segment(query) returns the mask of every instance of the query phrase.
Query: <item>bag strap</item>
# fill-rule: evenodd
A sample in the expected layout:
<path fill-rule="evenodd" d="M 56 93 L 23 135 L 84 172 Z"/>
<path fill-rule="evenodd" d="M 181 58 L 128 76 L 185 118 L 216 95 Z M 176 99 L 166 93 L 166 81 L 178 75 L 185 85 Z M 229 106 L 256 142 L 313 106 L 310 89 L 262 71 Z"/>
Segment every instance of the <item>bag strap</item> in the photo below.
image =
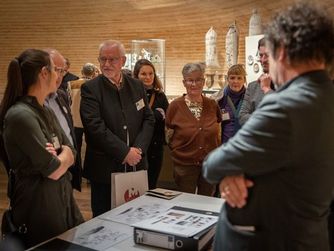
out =
<path fill-rule="evenodd" d="M 243 96 L 241 99 L 238 105 L 237 110 L 231 99 L 229 95 L 227 95 L 227 101 L 232 110 L 232 111 L 234 115 L 235 122 L 234 127 L 235 132 L 237 132 L 240 128 L 239 117 L 238 115 L 240 111 L 243 100 Z"/>
<path fill-rule="evenodd" d="M 130 146 L 129 132 L 127 129 L 127 146 Z M 125 162 L 124 167 L 124 173 L 128 172 L 127 171 L 127 165 Z M 134 165 L 133 167 L 132 165 L 133 168 L 134 173 L 136 170 L 136 166 Z"/>
<path fill-rule="evenodd" d="M 151 97 L 150 99 L 149 106 L 151 108 L 152 108 L 155 98 L 155 94 L 156 96 L 155 92 L 154 92 Z"/>
<path fill-rule="evenodd" d="M 227 101 L 232 110 L 232 111 L 234 115 L 234 117 L 237 117 L 237 112 L 236 108 L 231 99 L 229 95 L 227 95 Z"/>
<path fill-rule="evenodd" d="M 232 110 L 233 113 L 235 118 L 237 118 L 240 111 L 241 106 L 243 101 L 243 96 L 241 99 L 239 103 L 237 108 L 236 108 L 231 99 L 229 95 L 227 95 L 227 101 Z"/>

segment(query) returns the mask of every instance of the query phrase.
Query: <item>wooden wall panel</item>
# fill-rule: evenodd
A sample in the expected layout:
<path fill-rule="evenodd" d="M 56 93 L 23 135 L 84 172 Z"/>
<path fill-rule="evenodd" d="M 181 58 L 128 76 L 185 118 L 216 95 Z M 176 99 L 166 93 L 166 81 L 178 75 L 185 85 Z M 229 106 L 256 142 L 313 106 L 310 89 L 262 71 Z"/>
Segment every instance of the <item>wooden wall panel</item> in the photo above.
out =
<path fill-rule="evenodd" d="M 290 0 L 279 0 L 271 2 L 264 0 L 236 0 L 232 1 L 220 0 L 184 0 L 167 2 L 163 0 L 151 0 L 152 4 L 147 0 L 71 0 L 54 0 L 50 1 L 42 0 L 1 0 L 0 5 L 0 95 L 3 93 L 6 80 L 7 67 L 10 60 L 23 50 L 27 48 L 55 48 L 71 60 L 71 72 L 80 75 L 81 66 L 87 62 L 97 63 L 98 44 L 107 39 L 117 39 L 123 42 L 130 53 L 131 40 L 135 39 L 166 38 L 166 93 L 172 95 L 177 95 L 183 92 L 181 70 L 184 64 L 191 61 L 205 61 L 205 34 L 212 25 L 218 34 L 218 50 L 220 62 L 224 68 L 225 46 L 225 36 L 228 30 L 228 26 L 236 20 L 240 34 L 239 53 L 238 63 L 244 63 L 245 55 L 244 56 L 245 46 L 244 39 L 248 34 L 248 23 L 253 8 L 257 8 L 264 22 L 268 21 L 273 12 L 294 1 Z M 332 13 L 334 13 L 334 2 L 330 0 L 321 1 L 327 5 Z M 159 4 L 166 7 L 159 8 Z M 137 2 L 133 6 L 131 2 Z"/>

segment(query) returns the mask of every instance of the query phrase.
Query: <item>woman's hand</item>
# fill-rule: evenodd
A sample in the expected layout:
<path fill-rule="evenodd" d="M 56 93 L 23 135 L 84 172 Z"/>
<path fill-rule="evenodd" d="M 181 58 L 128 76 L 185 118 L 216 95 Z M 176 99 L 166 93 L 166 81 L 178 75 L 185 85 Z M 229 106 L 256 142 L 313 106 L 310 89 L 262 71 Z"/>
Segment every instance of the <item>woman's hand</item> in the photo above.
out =
<path fill-rule="evenodd" d="M 165 120 L 165 111 L 161 108 L 156 108 L 157 111 L 161 113 L 163 120 Z"/>
<path fill-rule="evenodd" d="M 46 143 L 46 145 L 45 149 L 50 153 L 55 156 L 57 156 L 57 152 L 53 144 L 51 143 Z"/>
<path fill-rule="evenodd" d="M 48 176 L 50 179 L 57 180 L 68 170 L 68 168 L 74 164 L 74 160 L 75 160 L 72 150 L 69 146 L 65 145 L 62 145 L 60 154 L 58 156 L 56 155 L 60 161 L 60 164 L 58 168 L 52 173 Z M 51 150 L 52 152 L 52 148 L 51 147 L 47 147 Z"/>

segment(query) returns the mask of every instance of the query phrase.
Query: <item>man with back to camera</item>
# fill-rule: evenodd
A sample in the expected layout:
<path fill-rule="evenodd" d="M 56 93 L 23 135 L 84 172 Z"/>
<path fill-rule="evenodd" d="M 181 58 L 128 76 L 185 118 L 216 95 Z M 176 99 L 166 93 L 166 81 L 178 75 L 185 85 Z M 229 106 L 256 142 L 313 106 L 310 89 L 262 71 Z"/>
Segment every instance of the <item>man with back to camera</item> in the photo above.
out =
<path fill-rule="evenodd" d="M 93 213 L 93 217 L 97 216 L 111 209 L 111 172 L 117 172 L 132 171 L 134 166 L 138 170 L 147 168 L 145 153 L 150 143 L 154 127 L 154 116 L 148 104 L 144 87 L 141 81 L 134 79 L 126 74 L 122 74 L 121 69 L 124 65 L 126 60 L 124 47 L 119 41 L 113 40 L 109 40 L 102 43 L 99 48 L 99 61 L 102 74 L 93 79 L 86 82 L 81 89 L 81 98 L 80 113 L 85 132 L 87 146 L 84 164 L 84 176 L 91 181 L 91 205 Z"/>
<path fill-rule="evenodd" d="M 325 67 L 334 61 L 334 25 L 331 17 L 324 8 L 305 3 L 299 3 L 277 14 L 268 26 L 265 34 L 267 51 L 269 56 L 270 75 L 273 81 L 278 87 L 277 91 L 265 97 L 248 121 L 229 142 L 210 153 L 204 163 L 204 175 L 210 182 L 219 184 L 221 194 L 227 203 L 223 206 L 216 233 L 215 250 L 272 250 L 276 251 L 293 250 L 312 251 L 316 250 L 329 251 L 329 246 L 327 217 L 334 190 L 334 154 L 334 108 L 333 104 L 334 94 L 334 86 Z"/>
<path fill-rule="evenodd" d="M 248 84 L 243 100 L 240 111 L 239 116 L 239 122 L 242 126 L 248 119 L 258 106 L 261 101 L 265 95 L 274 92 L 274 85 L 269 74 L 269 65 L 268 54 L 266 53 L 265 40 L 266 39 L 262 38 L 258 42 L 258 53 L 261 65 L 263 69 L 263 73 L 257 80 L 252 82 Z"/>

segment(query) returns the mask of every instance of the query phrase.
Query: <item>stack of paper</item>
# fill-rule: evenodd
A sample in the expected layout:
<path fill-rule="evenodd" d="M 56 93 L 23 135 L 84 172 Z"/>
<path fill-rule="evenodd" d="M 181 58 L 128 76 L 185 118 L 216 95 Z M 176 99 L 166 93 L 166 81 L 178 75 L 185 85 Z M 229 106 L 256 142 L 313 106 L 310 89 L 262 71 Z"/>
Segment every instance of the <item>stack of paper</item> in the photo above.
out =
<path fill-rule="evenodd" d="M 169 200 L 174 198 L 182 193 L 182 192 L 170 190 L 159 188 L 155 188 L 157 189 L 149 190 L 146 192 L 146 196 L 147 195 L 161 198 Z"/>

